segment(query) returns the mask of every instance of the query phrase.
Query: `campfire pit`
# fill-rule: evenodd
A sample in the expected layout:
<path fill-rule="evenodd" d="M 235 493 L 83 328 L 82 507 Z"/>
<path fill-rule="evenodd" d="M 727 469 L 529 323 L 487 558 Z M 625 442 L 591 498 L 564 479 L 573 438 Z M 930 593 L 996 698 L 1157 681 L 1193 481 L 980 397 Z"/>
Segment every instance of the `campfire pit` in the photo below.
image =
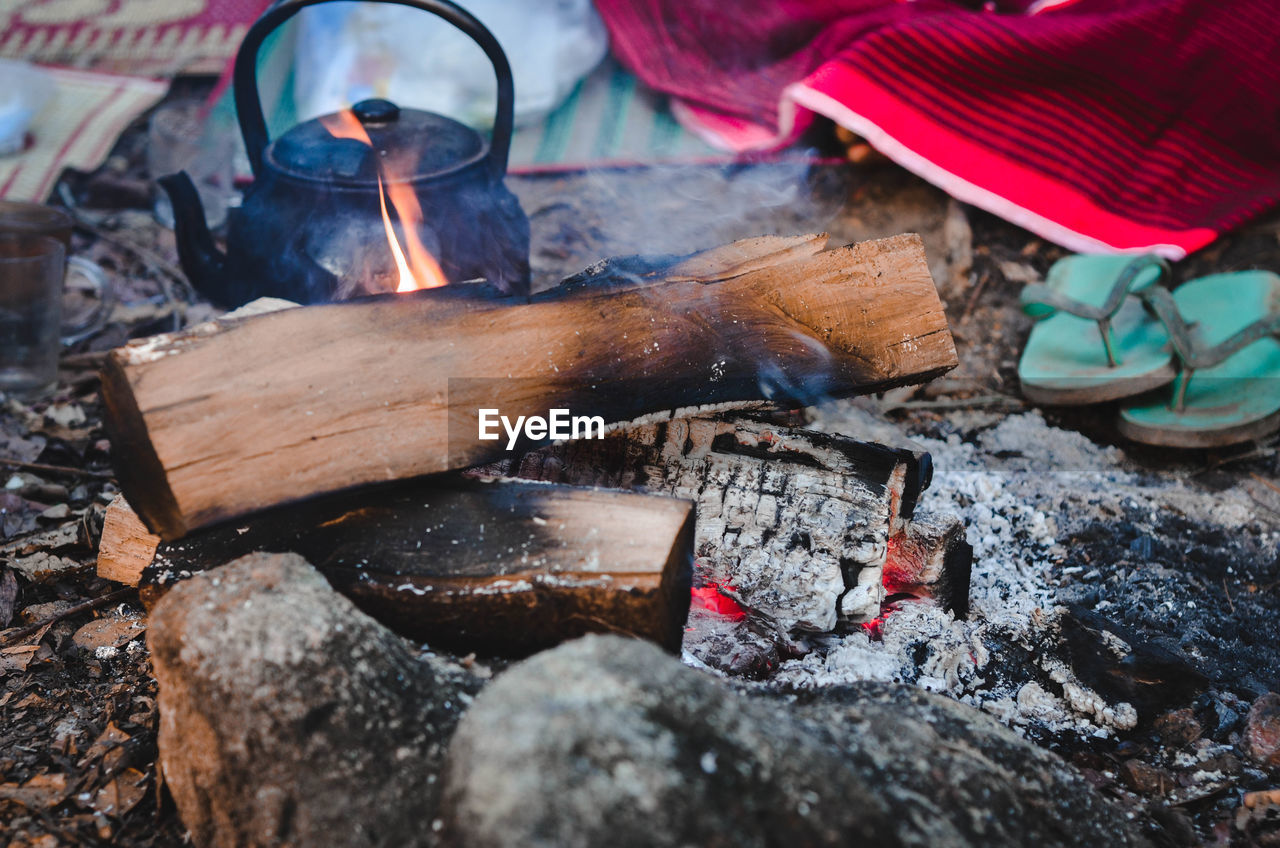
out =
<path fill-rule="evenodd" d="M 699 682 L 679 686 L 673 658 L 632 641 L 589 639 L 522 665 L 408 643 L 356 614 L 316 573 L 308 584 L 247 582 L 170 645 L 193 651 L 198 637 L 236 667 L 221 665 L 218 680 L 260 684 L 195 698 L 222 731 L 265 730 L 240 775 L 259 780 L 250 796 L 282 800 L 247 828 L 288 810 L 295 840 L 307 820 L 288 794 L 327 807 L 336 824 L 391 820 L 389 811 L 406 809 L 405 842 L 431 837 L 436 822 L 428 804 L 453 723 L 495 680 L 513 670 L 470 721 L 449 776 L 453 800 L 440 832 L 470 833 L 468 812 L 503 809 L 501 801 L 549 820 L 587 785 L 655 788 L 663 775 L 680 775 L 675 796 L 636 792 L 615 807 L 600 793 L 562 820 L 582 827 L 598 810 L 640 810 L 641 820 L 611 818 L 603 840 L 658 833 L 654 823 L 688 820 L 748 838 L 779 821 L 816 823 L 830 831 L 849 821 L 825 793 L 846 786 L 861 799 L 896 793 L 895 821 L 998 823 L 1026 842 L 1028 820 L 1008 816 L 1010 773 L 1017 786 L 1070 772 L 1062 758 L 1084 772 L 1066 807 L 1061 782 L 1041 808 L 1056 828 L 1042 843 L 1083 835 L 1086 825 L 1123 827 L 1128 817 L 1158 844 L 1265 844 L 1276 837 L 1276 644 L 1275 445 L 1253 451 L 1174 455 L 1122 446 L 1107 425 L 1109 409 L 1027 415 L 1017 399 L 1014 365 L 1030 324 L 1017 311 L 1018 288 L 1039 279 L 1064 251 L 972 209 L 897 171 L 787 162 L 723 168 L 622 169 L 507 179 L 532 215 L 535 270 L 543 285 L 604 255 L 698 247 L 761 232 L 831 231 L 836 244 L 919 230 L 961 351 L 961 368 L 918 392 L 896 391 L 856 408 L 886 415 L 934 459 L 936 481 L 921 494 L 903 532 L 925 533 L 931 554 L 905 556 L 907 537 L 890 536 L 880 577 L 881 608 L 837 618 L 834 630 L 784 629 L 750 603 L 766 605 L 761 585 L 716 578 L 722 568 L 738 568 L 732 558 L 714 563 L 698 554 L 684 663 Z M 152 223 L 139 167 L 128 165 L 138 132 L 102 174 L 68 174 L 59 194 L 81 221 L 73 246 L 124 284 L 114 324 L 64 359 L 58 395 L 50 405 L 9 404 L 0 409 L 6 532 L 0 549 L 0 830 L 18 844 L 112 841 L 130 848 L 176 844 L 200 822 L 179 823 L 167 789 L 159 790 L 155 732 L 162 720 L 176 731 L 164 744 L 167 767 L 184 750 L 199 751 L 191 725 L 181 722 L 171 699 L 157 712 L 154 672 L 181 652 L 162 652 L 161 617 L 144 615 L 131 590 L 96 581 L 83 567 L 98 552 L 100 511 L 116 491 L 95 376 L 102 349 L 209 315 L 172 278 L 172 239 Z M 575 461 L 606 445 L 596 440 L 564 446 L 520 447 L 505 468 L 485 471 L 588 484 L 604 467 L 636 470 L 632 479 L 598 478 L 670 499 L 679 481 L 696 514 L 714 505 L 698 503 L 697 457 L 676 450 L 667 460 L 636 441 L 657 417 L 609 434 L 608 443 L 637 451 L 636 462 Z M 850 404 L 828 404 L 816 416 L 743 408 L 685 409 L 673 420 L 770 427 L 778 447 L 815 431 L 830 437 L 907 447 L 852 422 Z M 301 683 L 328 678 L 348 694 L 370 692 L 366 649 L 395 655 L 397 673 L 378 679 L 415 702 L 416 733 L 343 713 Z M 1178 263 L 1183 279 L 1234 267 L 1273 267 L 1280 260 L 1266 217 Z M 965 749 L 997 761 L 973 715 L 979 710 L 1061 757 L 1039 756 L 1029 747 L 998 747 L 1013 769 L 991 783 L 966 770 Z M 736 452 L 723 439 L 700 458 L 720 468 L 785 466 L 791 472 L 858 480 L 859 474 L 789 462 L 781 454 Z M 975 549 L 967 617 L 960 617 L 956 592 L 927 582 L 939 558 L 943 575 L 961 575 L 954 551 L 958 521 Z M 205 534 L 226 533 L 227 545 L 266 528 L 262 511 L 194 529 L 163 547 L 194 546 Z M 385 253 L 387 223 L 407 251 L 404 215 L 389 196 L 385 224 L 375 191 L 361 239 Z M 353 747 L 417 776 L 381 785 L 352 777 Z M 591 764 L 567 775 L 524 744 L 565 740 Z M 646 771 L 640 752 L 613 743 L 677 738 L 676 758 Z M 212 554 L 213 572 L 176 585 L 202 588 L 195 605 L 217 600 L 210 587 L 228 588 L 230 572 Z M 883 770 L 848 783 L 835 762 L 865 755 Z M 137 211 L 119 210 L 111 178 L 142 188 Z M 289 674 L 266 661 L 274 649 L 316 664 Z M 758 791 L 738 775 L 797 767 Z M 335 494 L 345 508 L 377 500 L 364 486 Z M 308 794 L 300 775 L 331 778 L 334 792 Z M 841 602 L 854 598 L 843 572 L 824 586 Z M 676 712 L 691 691 L 710 720 Z M 931 689 L 963 703 L 948 711 L 918 691 Z M 549 797 L 513 794 L 516 784 L 562 790 Z M 394 268 L 376 268 L 378 290 L 396 286 Z M 1089 830 L 1095 844 L 1123 844 L 1122 834 Z M 167 688 L 196 667 L 165 665 Z M 572 737 L 551 733 L 556 716 L 570 716 Z M 811 833 L 782 830 L 783 840 L 809 845 Z M 762 542 L 774 554 L 799 534 Z M 752 734 L 724 735 L 721 717 Z M 315 636 L 349 639 L 347 651 Z M 754 503 L 736 486 L 733 503 Z M 786 572 L 808 564 L 798 552 Z"/>
<path fill-rule="evenodd" d="M 739 587 L 699 586 L 689 624 L 697 637 L 715 631 L 742 657 L 717 667 L 737 693 L 745 689 L 782 700 L 773 720 L 789 733 L 796 710 L 807 709 L 806 722 L 832 712 L 840 692 L 858 704 L 912 692 L 865 681 L 898 680 L 943 693 L 990 713 L 1075 762 L 1122 810 L 1096 813 L 1092 821 L 1120 822 L 1129 811 L 1148 828 L 1171 829 L 1184 812 L 1205 835 L 1217 820 L 1235 822 L 1236 788 L 1252 790 L 1240 832 L 1268 833 L 1266 790 L 1275 773 L 1251 757 L 1268 754 L 1231 740 L 1266 728 L 1265 710 L 1249 719 L 1250 704 L 1273 683 L 1274 651 L 1262 640 L 1245 642 L 1246 632 L 1264 634 L 1274 617 L 1270 553 L 1255 545 L 1273 543 L 1237 483 L 1207 495 L 1202 484 L 1210 477 L 1185 477 L 1096 445 L 1033 416 L 953 409 L 957 382 L 947 382 L 915 396 L 896 422 L 919 437 L 934 461 L 936 481 L 921 496 L 911 522 L 922 523 L 933 510 L 961 518 L 976 549 L 971 614 L 963 621 L 934 603 L 904 603 L 883 619 L 840 622 L 833 633 L 780 632 L 756 611 L 723 593 Z M 55 742 L 90 698 L 98 724 L 75 732 L 81 753 L 112 723 L 95 749 L 115 764 L 124 751 L 154 745 L 151 666 L 141 642 L 77 650 L 92 633 L 73 637 L 93 612 L 81 612 L 0 662 L 32 663 L 6 679 L 8 737 L 30 748 L 53 748 Z M 147 792 L 125 820 L 132 833 L 152 833 L 152 759 L 132 759 L 134 771 L 103 771 L 96 754 L 83 754 L 89 770 L 69 771 L 67 789 L 132 798 L 121 787 Z M 437 716 L 449 700 L 455 716 L 506 664 L 428 652 L 409 644 L 405 660 L 467 681 L 466 687 L 435 686 L 430 706 Z M 246 586 L 253 604 L 230 604 L 238 618 L 212 613 L 221 630 L 280 637 L 260 644 L 281 646 L 302 629 L 276 612 L 295 608 L 293 591 L 280 594 L 281 606 L 267 607 L 260 587 Z M 859 433 L 899 450 L 893 439 L 851 424 L 851 406 L 838 404 L 816 418 L 765 416 L 775 432 Z M 21 570 L 82 556 L 73 525 L 67 543 L 31 538 L 5 554 Z M 32 756 L 14 747 L 6 791 L 32 798 L 57 787 L 31 767 Z M 102 606 L 89 631 L 138 633 L 149 623 L 135 612 Z M 1151 642 L 1201 658 L 1201 671 L 1217 671 L 1206 684 L 1183 666 L 1152 667 Z M 1137 725 L 1129 731 L 1107 724 L 1106 709 L 1123 720 L 1119 690 L 1137 685 Z M 280 734 L 272 755 L 287 791 L 299 737 Z M 52 603 L 71 581 L 66 575 L 30 585 L 18 570 L 23 592 Z M 702 747 L 690 765 L 713 785 L 726 779 L 727 762 L 742 762 L 716 748 L 711 776 L 702 770 Z M 552 467 L 568 445 L 521 452 L 518 465 Z M 684 412 L 678 419 L 723 417 L 760 422 L 762 409 Z M 989 285 L 974 314 L 982 326 L 1017 327 L 1015 314 L 993 320 L 985 310 Z M 585 658 L 555 655 L 525 673 L 570 668 Z M 48 815 L 67 828 L 83 802 L 72 799 Z M 7 631 L 47 626 L 49 614 L 38 608 Z M 593 659 L 584 669 L 594 687 L 615 678 Z M 350 655 L 325 653 L 323 668 L 349 672 Z M 1067 600 L 1108 618 L 1111 626 L 1056 606 Z M 246 672 L 262 659 L 248 643 L 236 642 Z M 182 827 L 170 813 L 160 821 L 162 839 L 175 838 Z M 812 768 L 811 749 L 791 746 L 785 756 Z M 950 726 L 948 741 L 969 745 L 974 731 Z M 348 799 L 370 786 L 347 778 L 340 789 Z M 1136 658 L 1126 663 L 1112 651 L 1118 639 L 1131 647 Z M 225 524 L 222 533 L 257 524 L 256 514 Z M 933 707 L 900 726 L 928 728 Z M 257 672 L 288 690 L 275 666 Z M 737 711 L 738 697 L 717 690 L 716 699 Z M 342 599 L 326 589 L 317 599 L 332 609 Z M 1167 685 L 1178 677 L 1195 684 L 1189 693 Z M 873 793 L 894 784 L 882 776 L 870 785 Z M 19 818 L 18 828 L 38 829 L 38 819 Z M 885 572 L 895 572 L 894 546 L 889 546 Z M 902 404 L 902 393 L 867 408 Z M 231 699 L 218 697 L 209 702 L 227 713 Z M 1163 826 L 1146 817 L 1151 804 L 1161 813 Z M 66 491 L 79 485 L 77 478 L 52 478 L 64 484 Z M 1269 490 L 1259 481 L 1252 494 L 1265 500 Z M 1269 474 L 1265 462 L 1250 461 L 1261 477 Z M 113 748 L 122 731 L 136 741 Z M 1033 752 L 1020 748 L 1013 756 L 1024 762 Z M 28 487 L 21 495 L 51 502 Z M 278 710 L 282 701 L 268 698 L 263 706 Z M 611 438 L 627 444 L 626 427 Z M 509 732 L 489 730 L 496 744 Z M 592 441 L 576 447 L 597 450 L 603 443 Z M 739 456 L 766 464 L 778 458 Z M 686 663 L 708 665 L 689 652 Z M 394 762 L 395 748 L 386 748 L 385 761 Z M 1094 689 L 1108 678 L 1121 685 Z M 7 812 L 26 815 L 9 800 Z M 601 654 L 623 652 L 610 643 Z M 117 691 L 129 685 L 129 702 Z M 42 709 L 32 691 L 50 703 Z M 881 740 L 871 750 L 884 757 Z M 951 797 L 942 786 L 934 798 Z M 937 763 L 928 752 L 919 762 Z M 989 808 L 975 800 L 969 810 Z M 905 715 L 901 701 L 890 708 Z"/>
<path fill-rule="evenodd" d="M 679 259 L 610 259 L 567 281 L 562 290 L 527 304 L 493 302 L 450 289 L 360 306 L 289 310 L 146 342 L 113 354 L 105 375 L 107 408 L 129 504 L 167 543 L 147 576 L 152 547 L 129 560 L 129 542 L 147 534 L 129 520 L 110 522 L 103 546 L 102 571 L 141 584 L 152 599 L 178 575 L 197 572 L 256 549 L 306 554 L 334 585 L 402 633 L 460 649 L 519 655 L 590 630 L 639 634 L 676 649 L 690 598 L 689 560 L 696 553 L 696 589 L 717 588 L 738 600 L 789 645 L 796 636 L 874 620 L 884 611 L 883 569 L 891 545 L 915 539 L 914 590 L 923 596 L 967 568 L 962 539 L 928 543 L 907 521 L 930 475 L 927 454 L 797 429 L 766 416 L 662 414 L 660 423 L 622 427 L 605 439 L 578 439 L 495 465 L 485 473 L 675 496 L 697 502 L 696 552 L 691 521 L 658 519 L 659 502 L 624 495 L 502 483 L 487 490 L 444 490 L 425 480 L 394 495 L 347 493 L 253 517 L 246 514 L 358 483 L 460 467 L 500 452 L 477 438 L 486 408 L 528 416 L 563 402 L 612 420 L 672 404 L 869 389 L 924 379 L 951 366 L 954 355 L 918 241 L 904 237 L 823 252 L 825 236 L 752 239 Z M 244 371 L 261 340 L 331 338 L 312 361 L 291 353 Z M 510 509 L 483 510 L 505 491 L 524 522 L 555 521 L 557 534 L 505 526 Z M 245 436 L 238 458 L 222 439 L 193 454 L 189 449 L 230 423 Z M 422 355 L 436 359 L 424 375 L 393 367 Z M 938 594 L 947 608 L 963 612 L 966 590 Z M 588 318 L 613 313 L 618 319 L 603 336 Z M 619 536 L 619 522 L 647 535 L 648 545 Z M 645 554 L 633 567 L 624 563 L 627 546 Z M 368 371 L 372 349 L 388 366 Z M 473 549 L 454 557 L 446 544 Z M 220 521 L 224 529 L 188 534 Z"/>

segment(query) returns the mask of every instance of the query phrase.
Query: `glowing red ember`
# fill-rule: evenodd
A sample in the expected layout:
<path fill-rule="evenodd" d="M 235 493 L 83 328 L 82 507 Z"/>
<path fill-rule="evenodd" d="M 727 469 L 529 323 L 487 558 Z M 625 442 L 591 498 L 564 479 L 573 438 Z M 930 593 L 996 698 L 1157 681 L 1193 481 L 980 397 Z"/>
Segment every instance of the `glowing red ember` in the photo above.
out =
<path fill-rule="evenodd" d="M 722 593 L 715 584 L 702 587 L 696 587 L 692 589 L 691 607 L 705 609 L 736 621 L 746 618 L 746 612 L 734 599 Z"/>

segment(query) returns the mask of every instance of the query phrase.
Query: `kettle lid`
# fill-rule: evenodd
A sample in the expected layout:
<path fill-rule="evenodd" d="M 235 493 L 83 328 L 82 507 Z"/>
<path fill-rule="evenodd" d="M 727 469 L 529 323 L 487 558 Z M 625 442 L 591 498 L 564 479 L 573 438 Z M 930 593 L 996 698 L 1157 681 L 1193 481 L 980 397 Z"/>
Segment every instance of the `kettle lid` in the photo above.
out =
<path fill-rule="evenodd" d="M 485 158 L 489 145 L 476 130 L 445 116 L 419 110 L 403 109 L 386 100 L 369 98 L 345 110 L 301 123 L 286 132 L 267 147 L 265 158 L 270 167 L 297 178 L 348 185 L 375 187 L 378 181 L 416 181 L 446 176 Z"/>

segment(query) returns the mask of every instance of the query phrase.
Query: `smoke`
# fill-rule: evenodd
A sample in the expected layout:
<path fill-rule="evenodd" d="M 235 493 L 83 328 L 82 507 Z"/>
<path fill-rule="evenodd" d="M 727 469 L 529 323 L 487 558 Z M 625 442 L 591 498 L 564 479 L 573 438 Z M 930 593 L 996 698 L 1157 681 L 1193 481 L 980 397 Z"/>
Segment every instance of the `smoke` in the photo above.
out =
<path fill-rule="evenodd" d="M 803 348 L 809 356 L 792 356 L 793 367 L 786 371 L 776 360 L 757 357 L 757 371 L 759 387 L 763 397 L 771 401 L 799 403 L 804 406 L 816 406 L 830 399 L 828 392 L 832 370 L 831 365 L 833 358 L 830 350 L 816 339 L 798 332 L 791 331 L 792 335 L 797 346 Z"/>
<path fill-rule="evenodd" d="M 606 257 L 625 255 L 682 255 L 747 237 L 775 234 L 786 235 L 824 231 L 841 207 L 842 192 L 815 191 L 815 181 L 824 177 L 808 160 L 789 159 L 772 162 L 717 166 L 656 166 L 637 169 L 605 169 L 567 175 L 509 176 L 507 182 L 519 198 L 530 219 L 534 286 L 538 291 L 556 285 L 562 279 Z"/>

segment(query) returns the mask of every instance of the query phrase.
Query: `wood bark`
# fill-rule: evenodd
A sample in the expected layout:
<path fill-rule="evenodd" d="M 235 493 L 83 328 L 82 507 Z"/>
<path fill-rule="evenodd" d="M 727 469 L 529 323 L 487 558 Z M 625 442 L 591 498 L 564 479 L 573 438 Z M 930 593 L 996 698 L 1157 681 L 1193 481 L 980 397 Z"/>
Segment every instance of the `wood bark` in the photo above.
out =
<path fill-rule="evenodd" d="M 472 287 L 458 286 L 365 301 L 286 310 L 135 342 L 112 353 L 102 373 L 107 425 L 122 489 L 148 528 L 170 541 L 203 526 L 328 491 L 466 467 L 501 455 L 504 442 L 477 439 L 478 409 L 492 407 L 508 417 L 546 415 L 554 407 L 615 422 L 681 406 L 777 397 L 811 401 L 821 395 L 866 392 L 928 380 L 956 365 L 954 346 L 917 236 L 907 235 L 824 251 L 825 237 L 765 238 L 741 242 L 681 260 L 617 259 L 572 278 L 558 289 L 519 302 L 485 297 Z"/>
<path fill-rule="evenodd" d="M 149 608 L 176 582 L 254 551 L 304 555 L 337 590 L 399 634 L 464 654 L 523 655 L 590 632 L 614 632 L 647 638 L 675 651 L 679 647 L 690 598 L 693 525 L 692 504 L 677 499 L 525 482 L 450 479 L 433 485 L 401 484 L 363 493 L 358 500 L 340 494 L 266 511 L 249 522 L 224 524 L 159 546 L 155 556 L 138 575 L 141 596 Z"/>

